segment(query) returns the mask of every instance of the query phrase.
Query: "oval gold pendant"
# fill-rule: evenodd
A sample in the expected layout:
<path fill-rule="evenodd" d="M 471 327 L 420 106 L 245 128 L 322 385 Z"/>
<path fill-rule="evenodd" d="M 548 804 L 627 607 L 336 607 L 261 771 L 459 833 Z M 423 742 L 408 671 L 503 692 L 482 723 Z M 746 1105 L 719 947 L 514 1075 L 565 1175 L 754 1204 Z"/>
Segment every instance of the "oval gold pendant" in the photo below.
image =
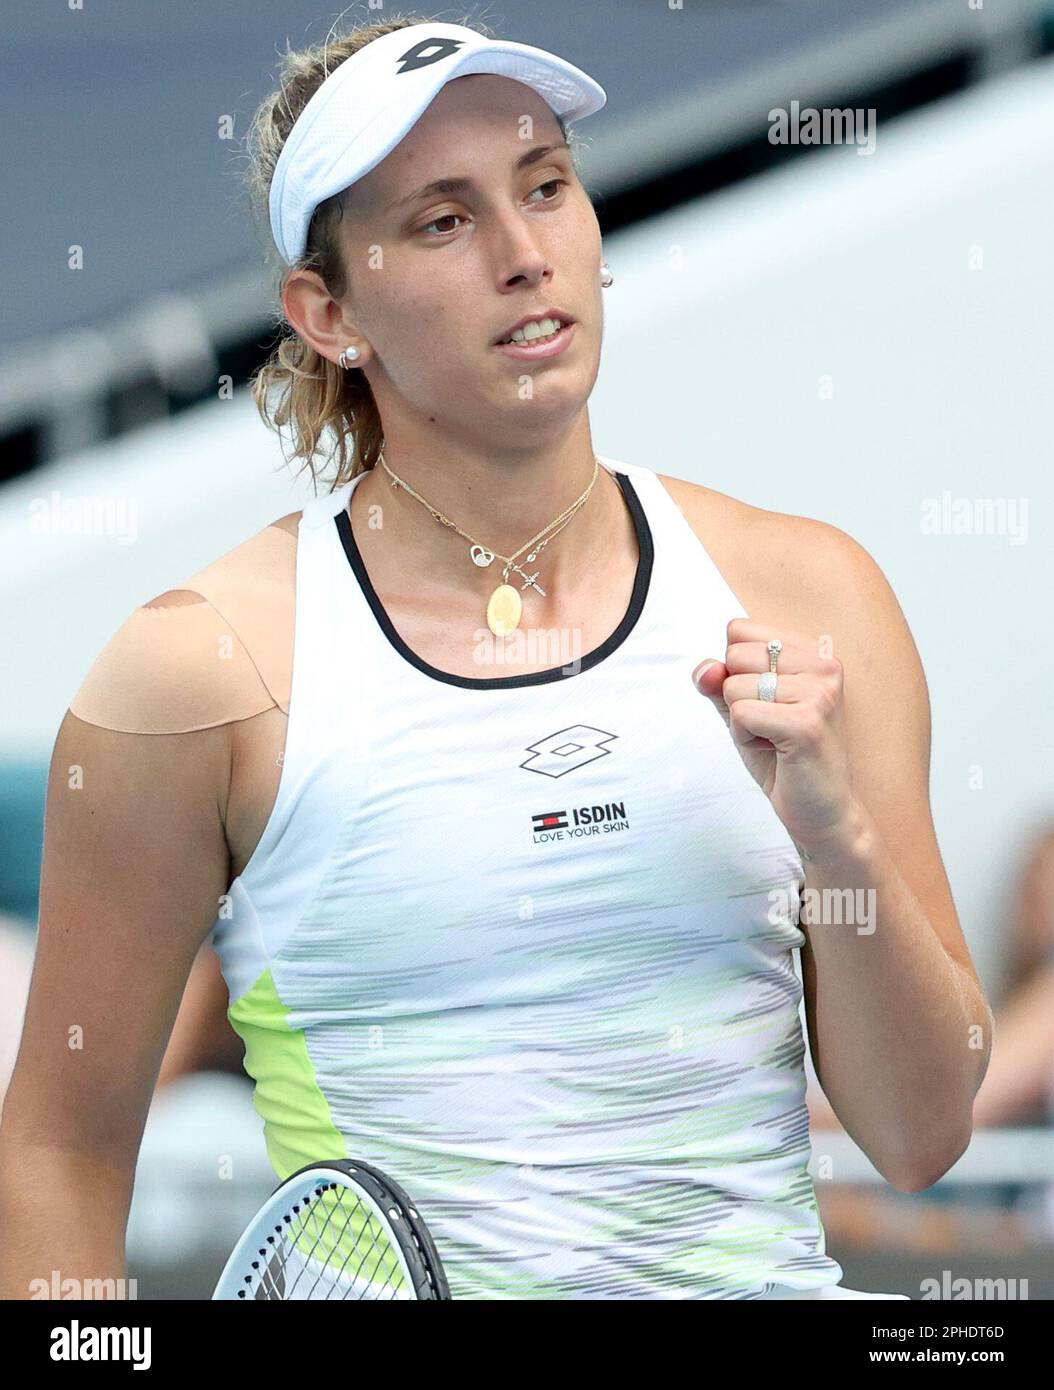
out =
<path fill-rule="evenodd" d="M 493 591 L 487 606 L 487 622 L 492 633 L 497 636 L 504 636 L 516 629 L 519 623 L 522 612 L 522 600 L 518 591 L 509 584 L 501 584 Z"/>

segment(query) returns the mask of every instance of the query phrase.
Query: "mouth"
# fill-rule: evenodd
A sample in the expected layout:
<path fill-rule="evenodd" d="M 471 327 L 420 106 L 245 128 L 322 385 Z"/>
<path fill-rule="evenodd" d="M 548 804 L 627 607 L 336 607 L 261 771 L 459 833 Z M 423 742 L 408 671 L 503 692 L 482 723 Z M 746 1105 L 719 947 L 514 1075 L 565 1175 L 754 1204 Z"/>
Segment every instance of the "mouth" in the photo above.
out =
<path fill-rule="evenodd" d="M 493 341 L 493 345 L 500 346 L 513 342 L 521 344 L 529 343 L 553 336 L 558 329 L 575 323 L 573 316 L 559 309 L 550 309 L 522 319 Z"/>
<path fill-rule="evenodd" d="M 497 342 L 492 346 L 499 352 L 520 361 L 535 361 L 557 356 L 569 347 L 575 334 L 576 324 L 572 319 L 565 322 L 561 322 L 556 330 L 525 340 L 505 340 Z"/>

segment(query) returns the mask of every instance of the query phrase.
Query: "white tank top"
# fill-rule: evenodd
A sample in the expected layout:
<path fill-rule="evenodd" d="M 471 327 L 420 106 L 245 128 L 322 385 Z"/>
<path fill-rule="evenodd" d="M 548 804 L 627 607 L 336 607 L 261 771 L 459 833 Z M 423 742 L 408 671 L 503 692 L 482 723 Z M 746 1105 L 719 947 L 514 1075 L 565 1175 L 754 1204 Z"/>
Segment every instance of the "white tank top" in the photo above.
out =
<path fill-rule="evenodd" d="M 524 675 L 452 676 L 419 659 L 399 638 L 371 585 L 349 525 L 349 497 L 364 474 L 306 506 L 299 525 L 293 670 L 287 740 L 276 803 L 259 844 L 213 928 L 272 1163 L 280 1178 L 317 1159 L 360 1157 L 392 1175 L 415 1199 L 436 1240 L 454 1298 L 753 1298 L 838 1284 L 843 1271 L 827 1253 L 810 1173 L 799 977 L 794 968 L 802 863 L 783 825 L 746 769 L 718 712 L 691 684 L 699 660 L 725 653 L 727 621 L 746 613 L 653 469 L 600 459 L 618 481 L 635 523 L 641 556 L 629 608 L 613 634 L 579 661 Z"/>

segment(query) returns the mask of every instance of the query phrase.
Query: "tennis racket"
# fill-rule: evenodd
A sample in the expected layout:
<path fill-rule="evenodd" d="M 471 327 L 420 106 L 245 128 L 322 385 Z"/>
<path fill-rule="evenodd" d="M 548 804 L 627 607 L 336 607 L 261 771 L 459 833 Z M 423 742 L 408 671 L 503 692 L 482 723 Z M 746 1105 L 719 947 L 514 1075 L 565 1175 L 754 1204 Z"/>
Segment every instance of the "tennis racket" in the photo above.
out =
<path fill-rule="evenodd" d="M 246 1229 L 229 1257 L 212 1299 L 277 1300 L 324 1299 L 377 1300 L 450 1300 L 449 1286 L 430 1232 L 406 1192 L 391 1178 L 362 1161 L 340 1159 L 307 1165 L 280 1184 Z"/>

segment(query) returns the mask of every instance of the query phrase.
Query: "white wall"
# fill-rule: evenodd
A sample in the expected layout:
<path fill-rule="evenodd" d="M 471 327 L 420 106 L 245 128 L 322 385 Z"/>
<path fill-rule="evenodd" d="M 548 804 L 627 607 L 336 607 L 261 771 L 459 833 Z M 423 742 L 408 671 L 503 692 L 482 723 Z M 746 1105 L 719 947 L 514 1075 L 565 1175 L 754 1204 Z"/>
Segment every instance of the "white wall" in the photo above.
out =
<path fill-rule="evenodd" d="M 1054 811 L 1049 710 L 1051 561 L 1048 417 L 1051 398 L 1049 325 L 1054 277 L 1049 258 L 1054 212 L 1054 65 L 1047 63 L 879 130 L 874 156 L 835 148 L 606 241 L 616 284 L 606 292 L 605 356 L 590 410 L 599 452 L 692 479 L 766 508 L 822 518 L 865 544 L 895 588 L 923 656 L 934 712 L 932 793 L 938 833 L 971 949 L 989 984 L 996 981 L 999 941 L 1023 836 Z M 0 693 L 0 755 L 48 756 L 62 713 L 98 651 L 134 605 L 172 586 L 271 520 L 302 505 L 311 488 L 283 467 L 280 450 L 244 393 L 21 479 L 0 492 L 0 615 L 11 660 Z M 135 500 L 135 544 L 108 535 L 34 534 L 29 525 L 31 503 L 58 494 Z M 1023 545 L 1004 535 L 922 534 L 919 507 L 947 490 L 953 498 L 1025 499 L 1028 511 Z M 831 377 L 833 398 L 820 399 L 824 376 Z M 984 786 L 970 789 L 971 769 L 980 769 Z M 979 247 L 984 269 L 970 268 Z"/>

